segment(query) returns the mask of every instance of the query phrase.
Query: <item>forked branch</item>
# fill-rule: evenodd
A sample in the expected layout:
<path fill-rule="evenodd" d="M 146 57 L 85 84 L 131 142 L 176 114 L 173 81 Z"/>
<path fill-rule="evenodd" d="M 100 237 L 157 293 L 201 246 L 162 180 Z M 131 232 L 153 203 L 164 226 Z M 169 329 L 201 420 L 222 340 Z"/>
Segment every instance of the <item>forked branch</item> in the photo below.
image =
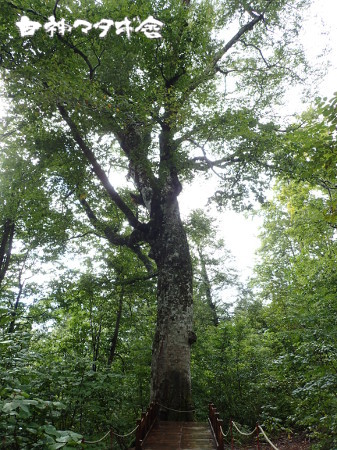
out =
<path fill-rule="evenodd" d="M 72 136 L 86 158 L 91 165 L 94 172 L 111 199 L 124 214 L 130 225 L 135 229 L 145 229 L 145 225 L 138 220 L 132 211 L 122 199 L 111 184 L 107 176 L 107 175 L 98 162 L 93 152 L 89 147 L 83 138 L 77 126 L 68 113 L 64 105 L 58 104 L 58 109 L 62 117 L 70 128 Z"/>
<path fill-rule="evenodd" d="M 134 252 L 142 263 L 143 263 L 149 274 L 153 273 L 154 269 L 152 264 L 150 260 L 142 251 L 138 244 L 143 240 L 141 232 L 135 231 L 128 236 L 122 236 L 117 233 L 112 227 L 101 221 L 97 217 L 87 201 L 82 197 L 78 198 L 86 214 L 94 228 L 100 233 L 104 235 L 107 240 L 113 245 L 118 246 L 123 246 L 128 248 Z"/>

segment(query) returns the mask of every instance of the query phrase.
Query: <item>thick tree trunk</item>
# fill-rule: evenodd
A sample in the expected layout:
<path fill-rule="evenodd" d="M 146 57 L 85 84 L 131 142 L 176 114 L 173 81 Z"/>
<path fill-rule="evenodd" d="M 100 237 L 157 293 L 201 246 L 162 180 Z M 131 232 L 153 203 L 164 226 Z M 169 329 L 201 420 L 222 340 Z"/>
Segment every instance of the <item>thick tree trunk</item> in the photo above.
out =
<path fill-rule="evenodd" d="M 153 346 L 151 388 L 151 401 L 157 401 L 161 406 L 161 417 L 170 420 L 193 420 L 193 413 L 189 412 L 180 413 L 176 411 L 189 411 L 193 409 L 191 394 L 190 351 L 191 346 L 196 338 L 193 332 L 193 303 L 192 280 L 192 268 L 189 249 L 185 232 L 180 217 L 178 203 L 176 199 L 161 207 L 162 217 L 161 223 L 157 225 L 156 238 L 152 245 L 152 252 L 158 268 L 157 307 L 157 324 Z"/>

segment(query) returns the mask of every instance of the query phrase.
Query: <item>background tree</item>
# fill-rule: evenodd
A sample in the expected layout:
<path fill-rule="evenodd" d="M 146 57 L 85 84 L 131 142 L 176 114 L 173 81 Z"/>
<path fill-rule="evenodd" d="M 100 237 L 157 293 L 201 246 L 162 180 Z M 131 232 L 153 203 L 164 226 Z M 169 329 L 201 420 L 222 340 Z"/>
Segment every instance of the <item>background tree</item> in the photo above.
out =
<path fill-rule="evenodd" d="M 49 185 L 49 190 L 45 188 L 46 177 L 36 161 L 31 162 L 30 155 L 20 145 L 20 137 L 16 136 L 10 122 L 7 126 L 6 136 L 1 145 L 0 170 L 0 224 L 0 301 L 5 315 L 11 316 L 10 329 L 14 331 L 16 319 L 19 312 L 22 299 L 32 293 L 33 285 L 28 288 L 27 283 L 32 276 L 34 266 L 38 261 L 46 263 L 62 253 L 66 239 L 66 229 L 69 224 L 70 214 L 66 209 L 61 211 L 53 205 L 54 201 L 52 185 Z M 40 274 L 44 271 L 39 263 Z"/>
<path fill-rule="evenodd" d="M 302 182 L 294 182 L 280 187 L 276 201 L 265 206 L 265 221 L 261 252 L 262 260 L 257 269 L 256 285 L 260 291 L 260 298 L 269 303 L 264 312 L 267 325 L 265 333 L 266 342 L 273 343 L 274 360 L 269 365 L 270 381 L 265 384 L 264 389 L 271 392 L 269 406 L 265 404 L 265 413 L 274 416 L 277 422 L 301 425 L 311 430 L 313 436 L 320 436 L 322 448 L 330 448 L 335 445 L 332 437 L 335 433 L 335 415 L 326 412 L 335 410 L 336 368 L 336 334 L 334 324 L 336 320 L 335 291 L 336 262 L 335 231 L 326 220 L 325 213 L 326 195 L 316 187 Z M 283 391 L 282 397 L 277 390 Z"/>
<path fill-rule="evenodd" d="M 281 172 L 275 200 L 265 206 L 265 222 L 261 253 L 263 262 L 257 269 L 257 283 L 262 290 L 262 297 L 270 302 L 268 315 L 273 339 L 277 342 L 279 356 L 275 361 L 274 383 L 285 390 L 283 405 L 279 407 L 280 421 L 284 422 L 285 416 L 311 430 L 312 435 L 320 438 L 319 448 L 330 448 L 336 445 L 334 438 L 336 422 L 334 413 L 326 413 L 335 410 L 336 401 L 333 392 L 336 388 L 336 333 L 333 325 L 336 321 L 335 295 L 336 221 L 336 178 L 334 169 L 336 162 L 336 95 L 331 100 L 317 99 L 314 106 L 301 116 L 299 125 L 292 127 L 281 140 L 278 156 L 288 170 Z"/>
<path fill-rule="evenodd" d="M 227 297 L 225 306 L 224 295 L 228 292 L 232 292 L 233 297 L 236 293 L 235 288 L 239 287 L 238 279 L 234 265 L 234 259 L 230 252 L 226 247 L 223 239 L 217 239 L 217 227 L 212 223 L 216 220 L 208 216 L 201 210 L 194 210 L 188 217 L 186 225 L 186 229 L 190 244 L 193 263 L 194 283 L 194 301 L 196 304 L 196 321 L 207 326 L 211 323 L 216 327 L 219 323 L 220 317 L 229 315 L 226 309 L 230 306 Z"/>
<path fill-rule="evenodd" d="M 335 433 L 336 345 L 335 323 L 336 319 L 335 297 L 336 233 L 334 203 L 336 184 L 334 168 L 336 160 L 335 112 L 336 102 L 335 98 L 328 100 L 317 100 L 316 105 L 300 117 L 300 125 L 292 125 L 281 138 L 275 152 L 275 162 L 281 170 L 275 186 L 273 199 L 263 205 L 261 212 L 264 222 L 261 235 L 260 259 L 255 269 L 255 277 L 239 302 L 232 317 L 206 336 L 205 348 L 197 355 L 198 379 L 203 380 L 198 386 L 200 392 L 207 391 L 206 397 L 214 394 L 226 420 L 226 410 L 237 420 L 252 425 L 257 419 L 266 429 L 285 430 L 288 434 L 305 429 L 313 440 L 312 448 L 329 449 L 336 445 L 334 438 Z M 212 384 L 212 390 L 206 390 Z"/>

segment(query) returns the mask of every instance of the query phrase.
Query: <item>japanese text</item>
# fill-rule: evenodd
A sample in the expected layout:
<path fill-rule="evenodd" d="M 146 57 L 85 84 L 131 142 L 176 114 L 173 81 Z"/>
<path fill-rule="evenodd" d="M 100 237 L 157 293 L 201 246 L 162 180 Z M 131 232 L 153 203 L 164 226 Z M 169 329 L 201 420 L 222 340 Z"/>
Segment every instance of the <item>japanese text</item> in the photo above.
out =
<path fill-rule="evenodd" d="M 130 39 L 132 32 L 139 33 L 143 33 L 148 39 L 156 39 L 162 37 L 161 30 L 164 25 L 163 23 L 152 16 L 141 22 L 139 18 L 136 18 L 131 21 L 126 17 L 121 21 L 116 21 L 109 19 L 103 19 L 94 24 L 90 23 L 89 21 L 78 19 L 71 25 L 65 22 L 65 18 L 57 21 L 54 16 L 50 16 L 45 24 L 30 20 L 27 16 L 22 16 L 20 20 L 16 24 L 20 31 L 21 37 L 33 36 L 37 30 L 42 29 L 52 38 L 56 34 L 63 36 L 75 29 L 79 28 L 84 34 L 88 34 L 93 29 L 101 30 L 99 37 L 102 38 L 106 37 L 113 26 L 117 35 L 124 34 Z"/>

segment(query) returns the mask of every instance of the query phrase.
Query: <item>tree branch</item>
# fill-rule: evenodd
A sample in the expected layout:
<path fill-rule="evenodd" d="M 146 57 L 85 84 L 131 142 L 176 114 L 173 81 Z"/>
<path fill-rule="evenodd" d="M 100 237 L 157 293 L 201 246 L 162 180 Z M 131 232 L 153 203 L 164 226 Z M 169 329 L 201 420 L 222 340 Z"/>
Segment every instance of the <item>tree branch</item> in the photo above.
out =
<path fill-rule="evenodd" d="M 219 69 L 217 64 L 228 51 L 239 41 L 242 36 L 253 29 L 255 25 L 264 20 L 264 12 L 258 15 L 253 14 L 253 19 L 240 28 L 240 30 L 214 55 L 213 59 L 212 64 L 207 67 L 202 74 L 193 81 L 189 87 L 187 92 L 189 93 L 193 91 L 201 84 L 205 81 L 211 78 Z M 265 10 L 266 10 L 272 0 L 269 1 Z"/>
<path fill-rule="evenodd" d="M 209 169 L 210 167 L 214 172 L 213 168 L 216 167 L 221 169 L 225 167 L 225 166 L 232 165 L 243 161 L 238 157 L 233 155 L 224 157 L 218 160 L 213 161 L 211 160 L 207 157 L 205 147 L 192 139 L 187 140 L 197 147 L 201 149 L 203 156 L 198 156 L 191 159 L 190 162 L 192 163 L 205 162 Z"/>
<path fill-rule="evenodd" d="M 213 59 L 213 67 L 215 66 L 217 62 L 219 62 L 222 57 L 238 42 L 242 36 L 253 29 L 256 24 L 264 20 L 264 13 L 259 14 L 261 15 L 256 15 L 251 21 L 242 26 L 240 30 L 229 40 L 225 46 L 216 53 Z M 269 0 L 268 5 L 270 2 Z"/>
<path fill-rule="evenodd" d="M 158 276 L 158 272 L 152 272 L 147 275 L 141 276 L 136 276 L 129 278 L 125 280 L 119 280 L 118 284 L 122 286 L 127 286 L 139 283 L 140 282 L 144 282 L 154 278 Z"/>
<path fill-rule="evenodd" d="M 79 130 L 75 123 L 70 117 L 67 111 L 63 105 L 59 104 L 57 106 L 62 117 L 70 128 L 72 136 L 82 151 L 82 152 L 91 165 L 94 172 L 111 199 L 122 212 L 123 212 L 129 223 L 134 229 L 138 229 L 144 231 L 146 230 L 146 225 L 138 221 L 138 220 L 130 208 L 125 203 L 111 184 L 106 174 L 96 159 L 95 155 L 83 139 Z"/>
<path fill-rule="evenodd" d="M 92 80 L 94 76 L 95 71 L 100 64 L 100 60 L 99 63 L 94 67 L 93 67 L 88 57 L 74 44 L 67 39 L 63 38 L 58 32 L 57 35 L 58 39 L 66 45 L 71 49 L 83 59 L 87 65 L 89 69 L 89 79 Z"/>
<path fill-rule="evenodd" d="M 115 232 L 115 230 L 110 226 L 100 221 L 95 214 L 88 203 L 84 198 L 80 197 L 80 202 L 86 213 L 91 223 L 97 231 L 103 233 L 107 240 L 112 244 L 118 246 L 123 246 L 127 247 L 135 253 L 142 263 L 143 263 L 149 274 L 153 273 L 153 266 L 150 260 L 147 256 L 143 254 L 138 244 L 143 239 L 143 234 L 136 230 L 128 236 L 121 236 Z"/>
<path fill-rule="evenodd" d="M 119 246 L 126 246 L 128 242 L 126 238 L 119 235 L 109 226 L 99 220 L 93 211 L 88 203 L 84 198 L 80 196 L 79 200 L 89 219 L 91 223 L 97 231 L 99 231 L 104 234 L 107 239 L 111 244 Z"/>
<path fill-rule="evenodd" d="M 36 16 L 44 18 L 46 20 L 48 19 L 44 16 L 35 11 L 35 10 L 27 8 L 29 9 L 27 9 L 23 8 L 16 5 L 10 1 L 7 1 L 7 4 L 13 8 L 23 12 L 26 13 L 30 13 Z"/>
<path fill-rule="evenodd" d="M 145 255 L 144 254 L 141 249 L 138 245 L 134 245 L 134 246 L 129 247 L 138 257 L 140 260 L 144 265 L 148 273 L 152 276 L 154 272 L 153 264 L 152 263 L 150 259 Z"/>
<path fill-rule="evenodd" d="M 148 211 L 151 213 L 152 203 L 153 198 L 158 189 L 157 179 L 149 162 L 148 157 L 148 152 L 151 141 L 151 131 L 148 130 L 145 123 L 129 123 L 125 129 L 115 133 L 120 146 L 129 160 L 129 175 L 133 180 L 137 188 Z"/>
<path fill-rule="evenodd" d="M 261 49 L 256 45 L 251 43 L 246 43 L 245 40 L 241 39 L 240 38 L 240 42 L 247 48 L 247 47 L 251 47 L 258 51 L 264 63 L 268 69 L 272 68 L 278 65 L 275 64 L 271 66 L 265 58 L 263 54 Z"/>
<path fill-rule="evenodd" d="M 67 239 L 67 241 L 75 240 L 76 239 L 80 239 L 85 237 L 89 235 L 95 235 L 97 234 L 93 231 L 90 231 L 77 235 L 72 236 Z"/>
<path fill-rule="evenodd" d="M 55 3 L 53 10 L 53 14 L 56 19 L 56 12 L 58 4 L 60 0 L 56 0 Z"/>

